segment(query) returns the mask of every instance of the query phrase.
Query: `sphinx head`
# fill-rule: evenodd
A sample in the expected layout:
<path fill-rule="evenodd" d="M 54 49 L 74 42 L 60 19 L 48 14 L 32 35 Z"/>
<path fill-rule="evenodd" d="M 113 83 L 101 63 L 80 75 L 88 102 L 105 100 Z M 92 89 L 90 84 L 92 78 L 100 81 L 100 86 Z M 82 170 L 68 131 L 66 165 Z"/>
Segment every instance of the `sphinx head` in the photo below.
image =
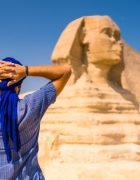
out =
<path fill-rule="evenodd" d="M 85 72 L 86 71 L 90 78 L 95 80 L 96 75 L 98 79 L 102 78 L 106 79 L 107 74 L 110 68 L 114 65 L 119 63 L 122 59 L 123 52 L 123 48 L 122 43 L 120 37 L 120 31 L 117 25 L 113 21 L 110 17 L 106 16 L 87 16 L 78 19 L 70 23 L 66 28 L 60 37 L 52 55 L 52 59 L 54 63 L 59 64 L 66 63 L 70 64 L 73 70 L 74 82 L 83 74 L 83 68 Z"/>

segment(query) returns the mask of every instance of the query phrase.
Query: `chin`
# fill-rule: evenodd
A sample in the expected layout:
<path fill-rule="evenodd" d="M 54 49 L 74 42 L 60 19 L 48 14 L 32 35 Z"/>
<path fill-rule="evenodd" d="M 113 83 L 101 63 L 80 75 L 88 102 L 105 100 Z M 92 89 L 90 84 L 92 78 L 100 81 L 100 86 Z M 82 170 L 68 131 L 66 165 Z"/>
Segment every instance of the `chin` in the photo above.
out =
<path fill-rule="evenodd" d="M 118 64 L 122 61 L 122 57 L 121 57 L 117 55 L 113 55 L 115 56 L 110 57 L 108 61 L 108 64 L 113 64 L 111 65 Z"/>
<path fill-rule="evenodd" d="M 122 60 L 122 58 L 116 58 L 114 59 L 115 63 L 116 64 L 120 63 Z"/>

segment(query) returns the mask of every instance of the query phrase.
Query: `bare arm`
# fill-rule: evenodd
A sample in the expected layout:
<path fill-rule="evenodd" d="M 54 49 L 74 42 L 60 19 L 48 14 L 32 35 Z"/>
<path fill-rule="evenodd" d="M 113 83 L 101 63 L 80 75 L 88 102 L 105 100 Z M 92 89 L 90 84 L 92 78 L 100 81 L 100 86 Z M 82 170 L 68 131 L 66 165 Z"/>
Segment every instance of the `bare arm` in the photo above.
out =
<path fill-rule="evenodd" d="M 29 76 L 38 76 L 47 78 L 53 80 L 55 80 L 59 78 L 64 75 L 64 72 L 65 74 L 67 70 L 71 68 L 67 65 L 46 65 L 44 66 L 30 66 L 28 67 L 29 71 Z"/>
<path fill-rule="evenodd" d="M 70 66 L 66 65 L 60 65 L 62 66 L 56 65 L 51 65 L 47 66 L 29 66 L 29 75 L 32 76 L 38 76 L 47 78 L 53 80 L 53 83 L 57 91 L 57 95 L 60 94 L 60 93 L 66 84 L 71 74 L 71 70 Z"/>
<path fill-rule="evenodd" d="M 43 66 L 29 66 L 29 76 L 37 76 L 47 78 L 52 80 L 57 92 L 56 96 L 57 95 L 58 96 L 66 84 L 68 80 L 70 77 L 71 73 L 71 69 L 69 65 L 47 65 Z M 15 74 L 12 78 L 13 80 L 8 83 L 9 86 L 17 82 L 22 79 L 22 78 L 26 76 L 25 69 L 25 67 L 16 64 L 15 67 Z"/>

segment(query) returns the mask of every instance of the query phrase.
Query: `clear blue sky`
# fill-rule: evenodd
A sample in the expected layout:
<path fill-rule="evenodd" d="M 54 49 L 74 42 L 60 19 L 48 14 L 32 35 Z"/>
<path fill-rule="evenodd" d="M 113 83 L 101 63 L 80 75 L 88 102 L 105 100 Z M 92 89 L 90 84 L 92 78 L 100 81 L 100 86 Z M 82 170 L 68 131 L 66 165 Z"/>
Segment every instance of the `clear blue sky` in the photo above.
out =
<path fill-rule="evenodd" d="M 37 65 L 52 64 L 50 57 L 54 47 L 61 33 L 68 23 L 77 18 L 88 15 L 107 15 L 111 16 L 113 20 L 117 23 L 120 28 L 122 33 L 122 37 L 135 49 L 140 53 L 140 1 L 138 0 L 54 0 L 0 0 L 0 59 L 9 56 L 13 57 L 21 61 L 25 65 Z M 42 78 L 27 78 L 24 83 L 22 92 L 24 92 L 38 89 L 45 84 L 46 80 Z"/>

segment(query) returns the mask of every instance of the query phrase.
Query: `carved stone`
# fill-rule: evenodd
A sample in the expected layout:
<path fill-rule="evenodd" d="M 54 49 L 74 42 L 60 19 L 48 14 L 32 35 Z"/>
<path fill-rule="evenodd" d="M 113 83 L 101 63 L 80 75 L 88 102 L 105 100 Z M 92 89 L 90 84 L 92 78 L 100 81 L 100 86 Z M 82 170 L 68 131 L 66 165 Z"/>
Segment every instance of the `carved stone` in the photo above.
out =
<path fill-rule="evenodd" d="M 72 68 L 72 75 L 62 93 L 59 95 L 55 104 L 51 105 L 43 117 L 41 125 L 39 161 L 45 175 L 50 180 L 110 180 L 114 179 L 121 180 L 126 180 L 139 179 L 140 175 L 140 123 L 139 105 L 140 95 L 140 55 L 127 44 L 124 41 L 120 36 L 120 29 L 110 17 L 106 16 L 86 16 L 75 20 L 68 25 L 62 33 L 56 45 L 52 54 L 52 60 L 54 64 L 70 64 Z"/>

